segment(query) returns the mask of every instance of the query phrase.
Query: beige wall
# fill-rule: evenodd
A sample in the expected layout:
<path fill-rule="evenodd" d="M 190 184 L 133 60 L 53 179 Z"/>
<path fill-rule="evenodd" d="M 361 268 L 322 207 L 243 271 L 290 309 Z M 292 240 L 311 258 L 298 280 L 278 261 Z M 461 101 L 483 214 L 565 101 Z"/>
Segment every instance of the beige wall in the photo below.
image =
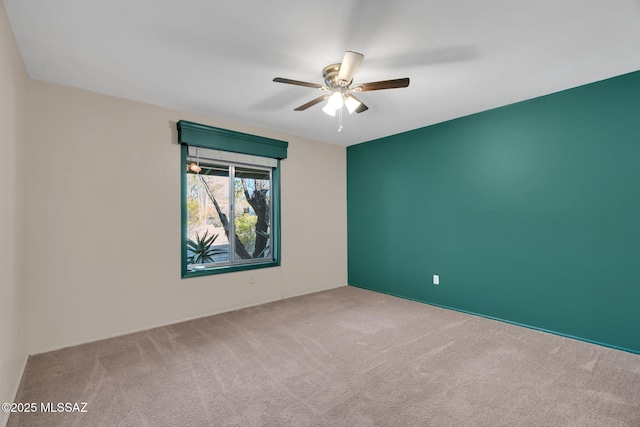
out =
<path fill-rule="evenodd" d="M 27 190 L 26 129 L 26 94 L 28 78 L 12 32 L 3 2 L 0 2 L 0 402 L 12 401 L 26 360 L 27 352 L 27 272 L 26 268 L 27 204 L 26 194 Z M 4 425 L 9 415 L 0 411 L 0 425 Z"/>
<path fill-rule="evenodd" d="M 297 295 L 346 285 L 346 151 L 343 147 L 311 141 L 85 91 L 31 80 L 29 100 L 29 320 L 29 352 L 34 353 Z M 175 123 L 182 119 L 288 141 L 290 157 L 282 162 L 282 267 L 196 278 L 180 279 L 180 160 Z M 249 284 L 249 275 L 255 275 L 255 284 Z"/>

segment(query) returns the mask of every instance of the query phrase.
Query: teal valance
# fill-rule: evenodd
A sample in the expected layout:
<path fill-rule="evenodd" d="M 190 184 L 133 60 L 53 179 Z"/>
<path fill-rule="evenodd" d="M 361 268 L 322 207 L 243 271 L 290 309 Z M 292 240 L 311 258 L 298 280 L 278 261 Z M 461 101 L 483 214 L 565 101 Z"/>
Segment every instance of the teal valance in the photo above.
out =
<path fill-rule="evenodd" d="M 178 136 L 178 143 L 187 145 L 258 156 L 279 159 L 283 159 L 287 158 L 287 154 L 288 142 L 228 130 L 181 120 L 177 122 Z"/>

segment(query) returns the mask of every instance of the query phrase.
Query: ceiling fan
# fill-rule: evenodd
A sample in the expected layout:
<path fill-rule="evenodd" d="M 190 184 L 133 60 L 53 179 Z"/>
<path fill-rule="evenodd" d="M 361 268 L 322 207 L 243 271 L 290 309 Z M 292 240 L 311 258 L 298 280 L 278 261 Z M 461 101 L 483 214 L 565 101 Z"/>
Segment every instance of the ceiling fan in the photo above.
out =
<path fill-rule="evenodd" d="M 338 111 L 340 121 L 338 131 L 342 131 L 342 107 L 345 105 L 350 115 L 354 112 L 361 113 L 369 108 L 352 93 L 387 89 L 400 88 L 409 86 L 409 78 L 405 78 L 373 82 L 352 85 L 354 75 L 365 55 L 351 51 L 346 51 L 342 63 L 325 66 L 322 72 L 325 85 L 277 77 L 273 79 L 274 82 L 290 84 L 318 89 L 329 92 L 296 108 L 295 111 L 303 111 L 323 101 L 328 100 L 322 110 L 327 114 L 334 117 Z"/>

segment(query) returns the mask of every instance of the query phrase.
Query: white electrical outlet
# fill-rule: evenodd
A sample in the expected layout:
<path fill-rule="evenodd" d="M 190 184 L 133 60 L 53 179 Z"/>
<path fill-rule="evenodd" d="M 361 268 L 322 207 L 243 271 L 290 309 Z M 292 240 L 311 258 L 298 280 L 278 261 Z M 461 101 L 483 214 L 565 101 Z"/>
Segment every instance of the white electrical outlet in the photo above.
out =
<path fill-rule="evenodd" d="M 249 278 L 249 283 L 251 284 L 255 284 L 255 275 L 250 275 Z"/>
<path fill-rule="evenodd" d="M 435 285 L 439 285 L 439 275 L 433 275 L 433 284 Z"/>

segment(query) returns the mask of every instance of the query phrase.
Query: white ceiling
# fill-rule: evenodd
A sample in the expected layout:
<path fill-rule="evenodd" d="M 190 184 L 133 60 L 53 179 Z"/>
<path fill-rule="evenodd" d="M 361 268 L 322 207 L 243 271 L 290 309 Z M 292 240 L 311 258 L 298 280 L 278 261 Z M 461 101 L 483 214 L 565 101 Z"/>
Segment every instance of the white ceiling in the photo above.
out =
<path fill-rule="evenodd" d="M 246 0 L 226 1 L 204 0 L 5 0 L 12 26 L 29 74 L 32 78 L 80 88 L 345 146 L 397 133 L 630 72 L 640 70 L 640 0 L 391 0 L 379 1 L 353 0 L 296 1 L 290 0 Z M 293 109 L 322 94 L 314 89 L 271 82 L 276 76 L 322 84 L 322 67 L 341 61 L 345 50 L 359 51 L 366 56 L 355 77 L 354 83 L 409 77 L 412 81 L 408 88 L 360 93 L 359 98 L 371 108 L 364 113 L 344 116 L 344 131 L 337 133 L 337 120 L 322 113 L 322 103 L 300 113 Z"/>

